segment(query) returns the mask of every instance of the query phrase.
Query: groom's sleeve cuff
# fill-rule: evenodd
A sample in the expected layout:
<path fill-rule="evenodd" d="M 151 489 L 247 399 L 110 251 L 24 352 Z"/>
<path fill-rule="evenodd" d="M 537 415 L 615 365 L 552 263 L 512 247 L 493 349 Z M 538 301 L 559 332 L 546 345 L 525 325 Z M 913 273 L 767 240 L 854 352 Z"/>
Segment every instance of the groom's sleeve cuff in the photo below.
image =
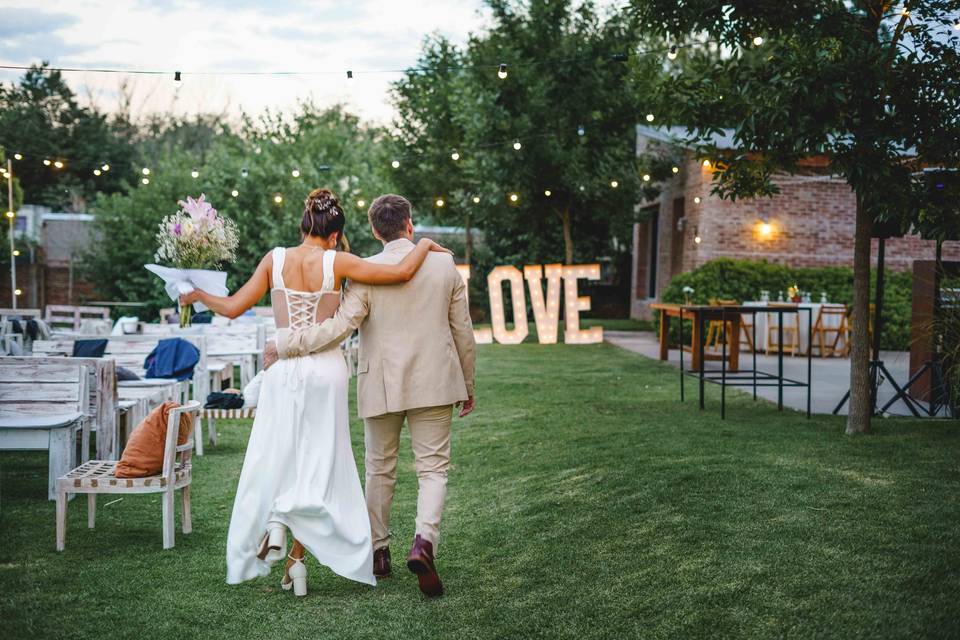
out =
<path fill-rule="evenodd" d="M 292 331 L 288 328 L 282 328 L 277 330 L 276 338 L 278 357 L 282 359 L 296 356 L 296 354 L 290 351 L 290 339 L 292 335 Z"/>

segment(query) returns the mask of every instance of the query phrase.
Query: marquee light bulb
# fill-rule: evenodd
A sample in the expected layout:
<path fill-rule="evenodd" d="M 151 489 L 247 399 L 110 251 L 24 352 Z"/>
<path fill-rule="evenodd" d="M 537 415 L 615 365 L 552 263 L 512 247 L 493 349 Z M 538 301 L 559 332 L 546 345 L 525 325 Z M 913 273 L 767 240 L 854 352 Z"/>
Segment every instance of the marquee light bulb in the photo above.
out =
<path fill-rule="evenodd" d="M 502 79 L 506 79 L 508 75 L 507 69 L 507 65 L 505 63 L 501 63 L 498 68 L 498 73 L 497 71 L 498 78 Z"/>
<path fill-rule="evenodd" d="M 195 179 L 199 177 L 199 173 L 197 170 L 193 170 L 192 172 L 191 170 L 191 177 Z"/>
<path fill-rule="evenodd" d="M 399 168 L 400 164 L 401 163 L 397 160 L 393 160 L 391 164 L 391 165 L 394 169 Z"/>
<path fill-rule="evenodd" d="M 235 198 L 239 196 L 239 191 L 235 189 L 231 191 L 231 196 Z"/>

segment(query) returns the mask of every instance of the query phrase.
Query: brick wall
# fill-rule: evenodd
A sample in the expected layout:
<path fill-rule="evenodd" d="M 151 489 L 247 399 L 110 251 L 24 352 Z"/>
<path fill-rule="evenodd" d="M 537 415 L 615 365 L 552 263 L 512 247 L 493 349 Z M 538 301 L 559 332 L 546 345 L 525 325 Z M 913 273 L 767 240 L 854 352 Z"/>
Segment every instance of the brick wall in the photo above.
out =
<path fill-rule="evenodd" d="M 855 207 L 855 197 L 843 180 L 787 176 L 776 181 L 782 192 L 771 198 L 731 202 L 710 195 L 711 172 L 691 156 L 678 175 L 665 185 L 659 200 L 660 213 L 658 294 L 667 286 L 675 274 L 691 270 L 717 257 L 769 261 L 797 267 L 852 266 Z M 887 240 L 885 265 L 896 272 L 910 270 L 914 259 L 934 259 L 935 243 L 914 237 Z M 634 268 L 638 277 L 649 259 L 646 246 L 640 243 L 634 257 Z M 648 301 L 638 296 L 631 306 L 632 317 L 649 317 Z M 943 248 L 943 259 L 960 260 L 960 242 L 947 242 Z M 770 234 L 761 234 L 761 222 L 764 218 L 769 224 Z M 682 198 L 683 211 L 675 211 L 675 204 Z M 693 240 L 697 231 L 703 241 L 698 245 Z M 878 242 L 874 240 L 872 254 L 875 261 Z M 684 221 L 680 231 L 676 222 L 682 217 Z"/>
<path fill-rule="evenodd" d="M 78 304 L 95 299 L 95 292 L 90 284 L 78 280 L 75 272 L 71 296 L 69 268 L 65 266 L 52 266 L 17 264 L 17 283 L 22 292 L 17 305 L 22 308 L 42 308 L 50 304 Z M 0 307 L 8 307 L 11 303 L 11 291 L 9 267 L 1 267 L 0 272 Z"/>

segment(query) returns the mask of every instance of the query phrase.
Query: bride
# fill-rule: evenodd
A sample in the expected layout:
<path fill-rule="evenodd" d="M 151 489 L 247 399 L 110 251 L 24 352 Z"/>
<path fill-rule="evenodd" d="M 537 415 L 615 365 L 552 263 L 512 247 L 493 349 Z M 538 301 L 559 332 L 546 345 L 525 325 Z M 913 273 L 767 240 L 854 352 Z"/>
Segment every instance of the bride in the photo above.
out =
<path fill-rule="evenodd" d="M 287 528 L 294 539 L 281 586 L 299 596 L 306 595 L 305 550 L 342 577 L 373 585 L 371 531 L 350 440 L 347 397 L 349 373 L 339 348 L 298 358 L 280 360 L 264 373 L 257 410 L 244 461 L 227 538 L 227 583 L 234 584 L 269 574 L 271 563 L 284 558 Z M 430 251 L 447 251 L 428 239 L 421 239 L 416 248 L 398 265 L 375 264 L 335 248 L 343 239 L 344 213 L 335 195 L 327 189 L 316 189 L 309 194 L 300 226 L 303 241 L 297 248 L 276 248 L 264 256 L 252 277 L 231 297 L 217 297 L 198 289 L 181 297 L 181 305 L 200 301 L 216 312 L 234 319 L 251 307 L 269 290 L 277 328 L 305 329 L 334 315 L 339 303 L 343 278 L 370 284 L 392 284 L 410 281 Z"/>

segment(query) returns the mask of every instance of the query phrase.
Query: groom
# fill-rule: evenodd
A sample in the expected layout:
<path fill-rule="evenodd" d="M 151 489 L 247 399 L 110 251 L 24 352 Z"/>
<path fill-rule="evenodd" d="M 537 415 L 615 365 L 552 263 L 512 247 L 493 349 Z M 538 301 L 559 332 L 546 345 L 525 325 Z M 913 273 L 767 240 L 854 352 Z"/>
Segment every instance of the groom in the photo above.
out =
<path fill-rule="evenodd" d="M 378 579 L 390 576 L 390 512 L 394 493 L 400 433 L 404 420 L 408 423 L 419 483 L 415 537 L 407 561 L 408 568 L 417 575 L 420 589 L 426 596 L 440 596 L 444 592 L 434 561 L 450 463 L 450 441 L 453 406 L 458 404 L 462 418 L 474 409 L 475 344 L 465 286 L 450 255 L 432 251 L 412 280 L 402 285 L 374 286 L 352 283 L 346 289 L 336 315 L 321 324 L 302 331 L 278 330 L 276 349 L 280 358 L 296 357 L 323 350 L 359 328 L 360 340 L 358 364 L 358 410 L 365 423 L 366 500 L 374 546 L 373 572 Z M 384 251 L 366 259 L 381 264 L 398 264 L 414 247 L 410 203 L 401 196 L 389 194 L 375 199 L 367 213 L 375 237 L 383 243 Z"/>

